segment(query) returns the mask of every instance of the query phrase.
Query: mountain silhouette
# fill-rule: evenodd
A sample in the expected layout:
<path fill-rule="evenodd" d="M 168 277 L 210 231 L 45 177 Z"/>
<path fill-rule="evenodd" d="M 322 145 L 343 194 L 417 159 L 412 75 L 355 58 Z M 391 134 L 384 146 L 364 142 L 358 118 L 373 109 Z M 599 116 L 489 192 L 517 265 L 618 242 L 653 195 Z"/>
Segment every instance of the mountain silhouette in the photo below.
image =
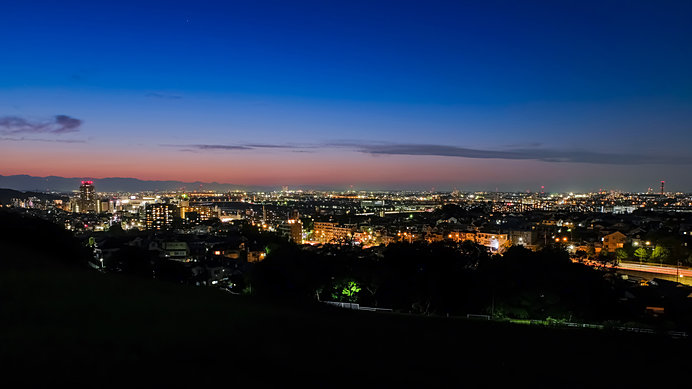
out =
<path fill-rule="evenodd" d="M 253 189 L 238 185 L 213 182 L 207 183 L 198 181 L 194 182 L 171 181 L 141 180 L 136 178 L 118 177 L 97 178 L 91 177 L 62 177 L 56 176 L 38 177 L 27 175 L 12 175 L 6 176 L 0 175 L 0 187 L 22 191 L 55 192 L 65 193 L 77 190 L 82 180 L 88 180 L 93 181 L 97 191 L 102 192 L 133 192 L 182 190 L 189 191 L 198 190 L 221 191 L 244 190 Z"/>

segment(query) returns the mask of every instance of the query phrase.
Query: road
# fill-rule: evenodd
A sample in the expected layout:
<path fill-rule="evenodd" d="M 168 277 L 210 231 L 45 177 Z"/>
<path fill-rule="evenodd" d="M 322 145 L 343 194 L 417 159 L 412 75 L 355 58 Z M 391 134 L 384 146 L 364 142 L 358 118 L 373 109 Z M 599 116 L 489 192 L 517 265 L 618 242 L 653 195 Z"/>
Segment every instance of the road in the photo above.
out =
<path fill-rule="evenodd" d="M 682 267 L 676 268 L 678 267 L 664 265 L 664 266 L 652 264 L 640 264 L 632 262 L 621 262 L 616 268 L 618 273 L 631 275 L 641 277 L 650 280 L 654 278 L 659 278 L 678 282 L 692 286 L 692 268 Z M 591 266 L 597 267 L 604 266 L 604 263 L 590 260 L 582 260 L 581 263 Z M 605 265 L 607 267 L 612 267 L 612 265 Z"/>
<path fill-rule="evenodd" d="M 624 262 L 617 266 L 618 269 L 653 273 L 671 275 L 677 276 L 682 278 L 687 277 L 692 277 L 692 269 L 685 268 L 681 267 L 680 268 L 668 266 L 655 265 L 647 264 L 640 264 Z"/>
<path fill-rule="evenodd" d="M 692 269 L 679 267 L 679 271 L 676 267 L 646 264 L 628 263 L 622 263 L 617 268 L 617 272 L 620 274 L 639 277 L 647 280 L 651 280 L 657 278 L 678 282 L 692 287 Z"/>

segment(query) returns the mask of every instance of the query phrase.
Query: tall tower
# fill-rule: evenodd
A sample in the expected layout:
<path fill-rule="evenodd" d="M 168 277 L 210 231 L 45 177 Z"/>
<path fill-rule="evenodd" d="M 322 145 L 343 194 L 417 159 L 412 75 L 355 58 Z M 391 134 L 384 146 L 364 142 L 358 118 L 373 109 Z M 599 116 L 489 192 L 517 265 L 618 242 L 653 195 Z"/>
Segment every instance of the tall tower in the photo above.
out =
<path fill-rule="evenodd" d="M 661 183 L 661 191 L 660 193 L 662 197 L 664 194 L 664 187 L 665 181 L 662 180 Z"/>
<path fill-rule="evenodd" d="M 80 212 L 97 211 L 96 206 L 95 189 L 92 181 L 82 181 L 79 190 L 79 196 L 78 203 Z"/>
<path fill-rule="evenodd" d="M 82 181 L 80 187 L 80 200 L 85 201 L 90 201 L 94 199 L 94 188 L 93 181 Z"/>

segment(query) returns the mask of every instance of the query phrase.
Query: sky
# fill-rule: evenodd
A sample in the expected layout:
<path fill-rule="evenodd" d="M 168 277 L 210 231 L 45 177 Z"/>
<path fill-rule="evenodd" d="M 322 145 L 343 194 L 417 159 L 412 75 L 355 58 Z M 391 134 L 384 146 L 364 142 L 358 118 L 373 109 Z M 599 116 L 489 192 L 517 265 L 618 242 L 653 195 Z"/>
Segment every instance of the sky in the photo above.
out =
<path fill-rule="evenodd" d="M 352 1 L 152 1 L 44 2 L 27 0 L 2 4 L 0 20 L 0 174 L 55 175 L 69 177 L 131 177 L 153 180 L 209 181 L 252 186 L 333 189 L 519 190 L 586 191 L 605 189 L 644 191 L 665 179 L 668 190 L 692 192 L 692 2 L 682 1 Z"/>

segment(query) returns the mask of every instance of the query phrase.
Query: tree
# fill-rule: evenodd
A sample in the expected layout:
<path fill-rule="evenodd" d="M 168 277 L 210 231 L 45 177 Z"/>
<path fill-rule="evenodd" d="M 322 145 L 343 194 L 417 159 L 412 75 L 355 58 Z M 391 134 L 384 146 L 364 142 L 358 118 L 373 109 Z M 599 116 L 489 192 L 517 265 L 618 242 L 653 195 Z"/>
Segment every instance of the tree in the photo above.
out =
<path fill-rule="evenodd" d="M 637 249 L 634 254 L 636 257 L 640 259 L 640 264 L 642 260 L 646 260 L 648 257 L 648 252 L 645 248 L 641 247 Z"/>
<path fill-rule="evenodd" d="M 357 301 L 358 295 L 358 294 L 361 290 L 361 288 L 356 281 L 349 281 L 343 288 L 341 293 L 349 302 L 353 302 Z"/>
<path fill-rule="evenodd" d="M 122 228 L 121 223 L 113 223 L 108 229 L 108 234 L 112 236 L 122 236 L 126 233 L 125 232 Z"/>
<path fill-rule="evenodd" d="M 333 300 L 340 301 L 345 301 L 349 302 L 354 303 L 358 301 L 358 295 L 361 290 L 360 286 L 357 282 L 350 280 L 345 280 L 335 284 L 332 290 L 331 297 Z"/>
<path fill-rule="evenodd" d="M 615 252 L 609 252 L 606 250 L 601 250 L 596 258 L 598 262 L 600 262 L 602 265 L 607 267 L 609 265 L 614 266 L 618 264 L 618 259 Z"/>
<path fill-rule="evenodd" d="M 669 250 L 664 247 L 657 245 L 653 251 L 651 255 L 651 259 L 653 260 L 657 260 L 662 263 L 664 261 L 668 259 L 670 252 Z"/>
<path fill-rule="evenodd" d="M 499 253 L 503 253 L 504 252 L 511 247 L 512 247 L 513 244 L 512 244 L 511 240 L 508 240 L 502 244 L 499 249 Z"/>
<path fill-rule="evenodd" d="M 619 248 L 615 251 L 616 259 L 619 261 L 625 260 L 629 258 L 629 255 L 626 250 L 622 248 Z"/>
<path fill-rule="evenodd" d="M 684 256 L 681 262 L 686 265 L 692 265 L 692 255 L 688 255 L 690 256 Z"/>

